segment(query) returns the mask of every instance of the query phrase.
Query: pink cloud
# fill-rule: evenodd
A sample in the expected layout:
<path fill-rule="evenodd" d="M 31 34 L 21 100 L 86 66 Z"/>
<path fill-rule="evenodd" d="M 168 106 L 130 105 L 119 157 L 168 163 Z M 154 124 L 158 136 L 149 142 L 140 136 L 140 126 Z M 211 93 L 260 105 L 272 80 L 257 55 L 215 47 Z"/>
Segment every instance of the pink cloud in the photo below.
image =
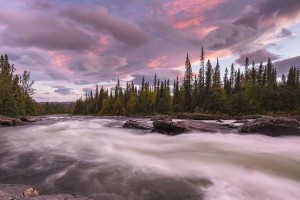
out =
<path fill-rule="evenodd" d="M 167 6 L 167 12 L 168 16 L 170 16 L 176 29 L 184 29 L 200 25 L 205 19 L 204 15 L 205 11 L 210 10 L 215 7 L 221 3 L 225 1 L 226 0 L 209 0 L 211 1 L 203 0 L 191 0 L 187 2 L 186 0 L 175 0 Z"/>
<path fill-rule="evenodd" d="M 166 56 L 162 56 L 164 57 L 161 57 L 149 60 L 147 64 L 148 69 L 149 68 L 153 68 L 151 69 L 156 68 L 160 67 L 164 64 L 161 62 L 166 61 L 167 57 Z"/>

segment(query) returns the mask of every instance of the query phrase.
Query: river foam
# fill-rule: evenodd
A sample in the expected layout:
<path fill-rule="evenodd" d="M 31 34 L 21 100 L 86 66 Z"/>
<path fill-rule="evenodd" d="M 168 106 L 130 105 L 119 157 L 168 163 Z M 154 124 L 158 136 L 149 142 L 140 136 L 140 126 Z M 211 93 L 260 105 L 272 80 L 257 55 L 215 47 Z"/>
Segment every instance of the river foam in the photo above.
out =
<path fill-rule="evenodd" d="M 85 195 L 95 199 L 209 199 L 267 200 L 279 200 L 283 199 L 296 200 L 300 199 L 300 137 L 294 137 L 275 138 L 259 135 L 251 135 L 192 133 L 173 137 L 141 131 L 121 128 L 125 118 L 59 117 L 52 116 L 43 123 L 27 126 L 0 129 L 0 183 L 14 183 L 31 184 L 39 186 L 44 193 L 54 193 L 61 192 Z"/>

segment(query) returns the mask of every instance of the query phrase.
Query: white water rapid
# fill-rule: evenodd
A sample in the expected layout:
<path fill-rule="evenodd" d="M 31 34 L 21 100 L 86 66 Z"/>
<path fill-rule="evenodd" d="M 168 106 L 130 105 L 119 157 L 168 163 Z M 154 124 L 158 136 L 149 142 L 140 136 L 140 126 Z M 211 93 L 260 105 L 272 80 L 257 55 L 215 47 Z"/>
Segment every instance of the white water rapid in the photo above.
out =
<path fill-rule="evenodd" d="M 31 125 L 16 127 L 0 128 L 0 183 L 15 183 L 36 185 L 44 194 L 63 193 L 80 194 L 95 199 L 114 199 L 121 200 L 126 199 L 165 200 L 190 200 L 194 199 L 217 200 L 300 200 L 300 137 L 283 137 L 277 138 L 259 135 L 217 134 L 195 132 L 176 136 L 168 136 L 144 131 L 120 128 L 126 119 L 117 117 L 105 118 L 53 116 L 47 117 L 45 121 Z"/>

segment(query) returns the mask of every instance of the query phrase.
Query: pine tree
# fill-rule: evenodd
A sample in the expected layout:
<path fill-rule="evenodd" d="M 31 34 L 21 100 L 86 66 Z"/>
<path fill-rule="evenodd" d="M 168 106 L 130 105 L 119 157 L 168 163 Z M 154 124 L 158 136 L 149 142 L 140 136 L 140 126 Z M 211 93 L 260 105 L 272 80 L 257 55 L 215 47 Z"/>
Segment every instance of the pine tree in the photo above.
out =
<path fill-rule="evenodd" d="M 211 93 L 212 83 L 212 67 L 209 59 L 207 62 L 205 74 L 205 95 L 207 96 Z"/>
<path fill-rule="evenodd" d="M 246 57 L 245 62 L 245 81 L 248 82 L 249 80 L 249 68 L 248 70 L 249 64 L 249 59 L 250 58 Z"/>
<path fill-rule="evenodd" d="M 233 92 L 234 87 L 235 83 L 235 71 L 233 63 L 231 66 L 230 77 L 229 81 L 230 89 L 230 94 L 234 93 Z"/>
<path fill-rule="evenodd" d="M 192 104 L 191 106 L 192 100 L 192 84 L 193 78 L 192 69 L 188 54 L 187 55 L 185 65 L 185 70 L 184 81 L 183 86 L 184 84 L 184 107 L 186 111 L 191 112 L 192 110 Z"/>
<path fill-rule="evenodd" d="M 221 84 L 220 69 L 219 61 L 217 58 L 217 63 L 214 71 L 213 78 L 213 83 L 212 87 L 215 91 L 216 90 L 221 88 Z"/>

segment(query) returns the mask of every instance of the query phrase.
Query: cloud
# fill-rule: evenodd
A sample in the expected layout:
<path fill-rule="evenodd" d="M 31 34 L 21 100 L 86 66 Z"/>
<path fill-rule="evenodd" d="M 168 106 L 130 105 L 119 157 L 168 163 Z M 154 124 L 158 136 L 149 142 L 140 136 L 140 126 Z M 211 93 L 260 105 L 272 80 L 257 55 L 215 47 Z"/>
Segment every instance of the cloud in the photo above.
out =
<path fill-rule="evenodd" d="M 85 93 L 83 94 L 90 94 L 90 91 L 95 89 L 89 88 L 84 88 L 81 90 Z"/>
<path fill-rule="evenodd" d="M 237 25 L 233 24 L 222 24 L 216 29 L 209 33 L 205 39 L 205 46 L 211 50 L 217 50 L 222 49 L 229 48 L 235 45 L 241 45 L 245 40 L 249 40 L 247 39 L 257 33 L 251 27 L 240 24 Z"/>
<path fill-rule="evenodd" d="M 259 30 L 267 28 L 268 30 L 271 26 L 275 26 L 284 22 L 295 21 L 300 14 L 299 12 L 300 8 L 300 1 L 296 0 L 290 0 L 286 1 L 278 0 L 264 0 L 257 3 L 255 3 L 252 7 L 252 9 L 249 9 L 249 12 L 242 16 L 242 17 L 235 21 L 235 24 L 244 24 L 249 26 L 256 30 Z"/>
<path fill-rule="evenodd" d="M 72 88 L 68 88 L 64 86 L 52 86 L 52 88 L 56 88 L 54 91 L 54 92 L 59 94 L 62 95 L 72 95 L 76 94 L 74 93 Z"/>
<path fill-rule="evenodd" d="M 222 2 L 224 1 L 222 0 L 209 0 L 211 1 L 203 0 L 189 0 L 188 4 L 185 0 L 173 0 L 167 7 L 167 12 L 168 14 L 171 18 L 176 29 L 186 29 L 192 27 L 199 26 L 203 21 L 207 19 L 207 17 L 205 14 Z"/>
<path fill-rule="evenodd" d="M 47 70 L 46 69 L 45 74 L 51 78 L 53 80 L 68 80 L 72 77 L 69 77 L 65 75 L 60 71 L 54 70 Z"/>
<path fill-rule="evenodd" d="M 109 14 L 106 8 L 99 6 L 95 7 L 95 9 L 90 9 L 83 7 L 78 6 L 67 9 L 62 12 L 62 16 L 66 17 L 81 25 L 84 24 L 86 28 L 91 28 L 97 31 L 106 31 L 110 33 L 114 38 L 130 46 L 139 46 L 147 42 L 149 38 L 147 35 L 139 26 L 132 22 L 127 20 L 115 17 Z"/>
<path fill-rule="evenodd" d="M 277 38 L 286 38 L 292 36 L 292 32 L 285 28 L 283 28 L 279 34 L 278 33 Z"/>
<path fill-rule="evenodd" d="M 274 64 L 273 62 L 273 66 L 277 68 L 277 72 L 280 74 L 284 73 L 287 74 L 290 68 L 293 67 L 300 67 L 300 56 L 298 56 L 290 58 L 275 62 Z"/>
<path fill-rule="evenodd" d="M 10 13 L 0 10 L 0 24 L 5 27 L 0 33 L 0 43 L 7 46 L 12 47 L 36 47 L 41 48 L 47 50 L 75 50 L 80 51 L 85 50 L 91 48 L 94 44 L 95 39 L 94 36 L 87 33 L 82 29 L 69 22 L 57 19 L 56 16 L 46 16 L 41 14 L 32 16 L 26 16 L 14 13 Z"/>
<path fill-rule="evenodd" d="M 247 56 L 248 58 L 250 63 L 255 62 L 253 63 L 266 62 L 269 57 L 272 61 L 277 60 L 280 58 L 279 56 L 274 54 L 270 52 L 265 49 L 259 49 L 259 50 L 252 52 L 248 52 L 250 53 L 240 55 L 240 56 L 235 62 L 243 66 L 245 65 L 245 60 Z"/>

